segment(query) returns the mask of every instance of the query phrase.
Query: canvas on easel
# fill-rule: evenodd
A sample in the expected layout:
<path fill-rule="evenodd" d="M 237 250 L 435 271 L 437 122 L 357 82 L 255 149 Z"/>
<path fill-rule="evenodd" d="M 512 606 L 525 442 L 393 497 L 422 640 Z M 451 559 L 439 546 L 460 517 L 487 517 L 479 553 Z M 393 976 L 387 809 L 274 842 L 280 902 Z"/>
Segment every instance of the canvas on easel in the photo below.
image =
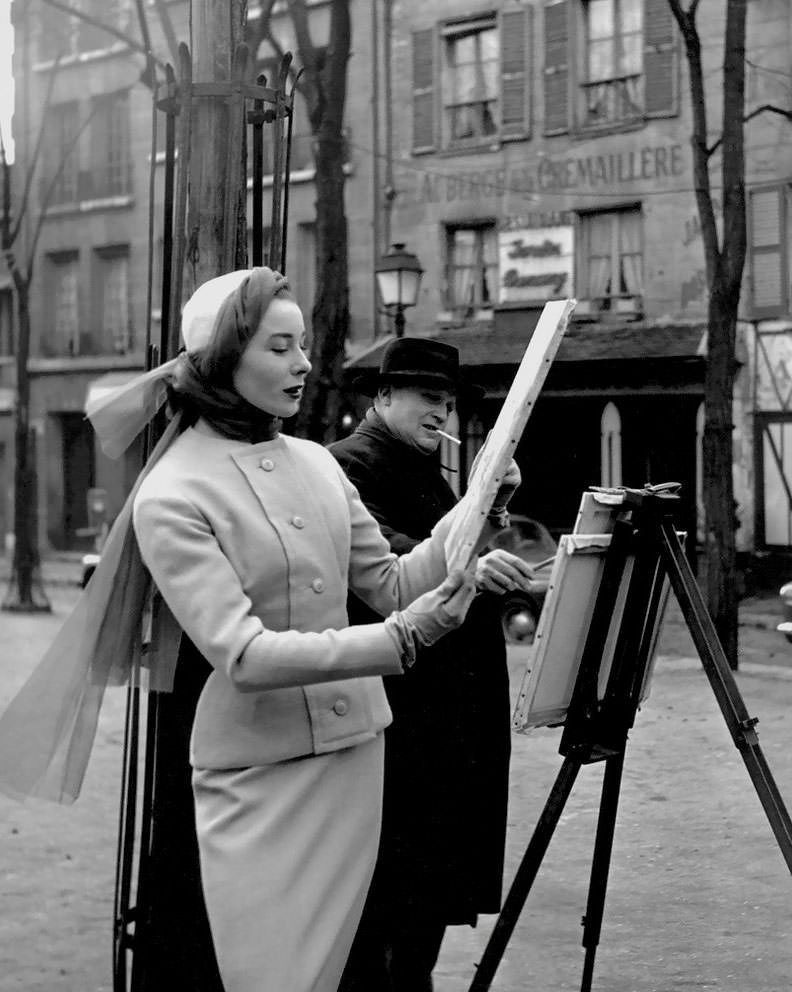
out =
<path fill-rule="evenodd" d="M 575 525 L 571 534 L 561 536 L 534 642 L 516 704 L 512 726 L 517 732 L 527 732 L 535 728 L 563 723 L 573 692 L 602 576 L 613 527 L 614 496 L 606 492 L 587 492 L 583 496 Z M 617 638 L 632 574 L 633 559 L 629 555 L 620 582 L 599 669 L 598 694 L 601 699 L 606 689 Z M 660 596 L 660 606 L 655 621 L 651 659 L 641 691 L 641 701 L 648 697 L 654 651 L 670 588 L 666 578 Z"/>
<path fill-rule="evenodd" d="M 544 307 L 495 424 L 479 454 L 464 497 L 458 505 L 453 522 L 445 541 L 445 550 L 448 570 L 468 567 L 500 483 L 507 469 L 556 353 L 576 303 L 574 298 L 547 302 Z"/>

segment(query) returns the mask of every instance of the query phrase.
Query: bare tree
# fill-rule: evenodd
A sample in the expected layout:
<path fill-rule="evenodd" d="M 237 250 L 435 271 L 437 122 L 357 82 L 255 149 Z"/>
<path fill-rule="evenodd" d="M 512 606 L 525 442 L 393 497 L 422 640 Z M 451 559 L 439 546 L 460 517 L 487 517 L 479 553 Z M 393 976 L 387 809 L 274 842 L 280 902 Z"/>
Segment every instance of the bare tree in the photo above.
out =
<path fill-rule="evenodd" d="M 347 67 L 351 46 L 351 28 L 349 0 L 331 0 L 329 37 L 326 44 L 313 38 L 306 0 L 287 0 L 287 7 L 295 32 L 298 56 L 304 72 L 296 85 L 307 103 L 309 123 L 314 142 L 316 205 L 316 250 L 317 284 L 312 314 L 313 339 L 311 371 L 297 424 L 298 433 L 320 442 L 330 442 L 336 435 L 340 403 L 338 385 L 342 376 L 345 342 L 349 327 L 348 232 L 344 201 L 345 176 L 344 172 L 345 156 L 344 114 L 347 86 Z M 265 38 L 279 55 L 283 54 L 273 30 L 272 18 L 273 0 L 262 3 L 261 14 L 252 37 L 253 51 Z"/>
<path fill-rule="evenodd" d="M 43 191 L 36 214 L 32 206 L 33 181 L 42 158 L 42 146 L 48 108 L 51 104 L 57 72 L 57 64 L 50 76 L 41 122 L 30 163 L 26 163 L 23 188 L 18 198 L 14 196 L 13 182 L 14 170 L 8 162 L 4 138 L 0 131 L 0 171 L 2 175 L 2 203 L 0 207 L 0 248 L 12 280 L 16 307 L 16 331 L 14 349 L 16 371 L 14 503 L 14 551 L 11 579 L 1 609 L 22 612 L 50 611 L 50 603 L 36 578 L 40 560 L 37 530 L 37 476 L 35 450 L 35 432 L 30 423 L 30 384 L 28 368 L 31 335 L 30 294 L 35 268 L 36 253 L 43 224 L 56 187 L 77 141 L 94 114 L 87 115 L 61 156 Z M 26 219 L 32 217 L 32 234 L 28 242 L 24 243 L 23 232 Z"/>
<path fill-rule="evenodd" d="M 723 110 L 721 139 L 710 145 L 701 39 L 696 21 L 700 0 L 691 0 L 685 9 L 681 0 L 667 0 L 681 31 L 687 59 L 693 124 L 692 136 L 694 185 L 704 247 L 707 284 L 709 289 L 707 320 L 708 340 L 705 380 L 705 424 L 703 444 L 706 592 L 709 609 L 731 667 L 737 669 L 738 631 L 734 491 L 733 487 L 732 406 L 734 382 L 738 367 L 735 356 L 735 340 L 741 285 L 746 254 L 745 160 L 744 147 L 746 0 L 727 0 L 723 66 Z M 712 156 L 720 147 L 721 155 L 723 228 L 719 235 L 713 202 L 710 168 Z"/>

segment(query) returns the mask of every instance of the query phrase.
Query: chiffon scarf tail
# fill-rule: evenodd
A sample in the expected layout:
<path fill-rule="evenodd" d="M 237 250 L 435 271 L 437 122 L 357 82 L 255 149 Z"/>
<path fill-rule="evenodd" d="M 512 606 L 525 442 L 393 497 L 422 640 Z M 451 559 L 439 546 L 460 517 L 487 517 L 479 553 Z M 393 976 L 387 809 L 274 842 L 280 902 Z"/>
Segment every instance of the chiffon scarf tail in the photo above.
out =
<path fill-rule="evenodd" d="M 151 581 L 140 556 L 132 524 L 133 502 L 142 481 L 179 432 L 181 417 L 174 417 L 153 451 L 108 535 L 97 567 L 81 597 L 40 662 L 0 718 L 0 791 L 18 799 L 33 796 L 69 804 L 79 795 L 95 737 L 105 687 L 128 683 L 131 673 L 140 671 L 144 621 L 150 610 Z M 153 642 L 144 659 L 149 690 L 170 691 L 177 657 L 172 645 L 180 633 L 165 610 L 157 613 L 167 619 L 159 627 L 166 645 Z"/>

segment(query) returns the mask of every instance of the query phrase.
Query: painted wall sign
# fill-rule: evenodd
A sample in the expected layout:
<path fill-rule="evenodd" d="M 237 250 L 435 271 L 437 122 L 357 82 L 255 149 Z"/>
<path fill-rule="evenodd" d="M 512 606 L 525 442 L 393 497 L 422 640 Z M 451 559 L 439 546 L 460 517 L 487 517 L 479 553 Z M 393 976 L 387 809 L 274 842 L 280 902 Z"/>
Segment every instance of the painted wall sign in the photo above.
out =
<path fill-rule="evenodd" d="M 670 144 L 585 156 L 572 156 L 558 159 L 543 157 L 521 167 L 502 167 L 455 173 L 425 173 L 417 196 L 421 203 L 434 203 L 498 198 L 510 194 L 597 190 L 613 186 L 615 193 L 630 183 L 667 179 L 681 176 L 685 170 L 685 154 L 683 144 Z"/>
<path fill-rule="evenodd" d="M 571 225 L 499 231 L 498 238 L 499 248 L 500 302 L 541 302 L 556 298 L 573 296 L 574 229 Z"/>

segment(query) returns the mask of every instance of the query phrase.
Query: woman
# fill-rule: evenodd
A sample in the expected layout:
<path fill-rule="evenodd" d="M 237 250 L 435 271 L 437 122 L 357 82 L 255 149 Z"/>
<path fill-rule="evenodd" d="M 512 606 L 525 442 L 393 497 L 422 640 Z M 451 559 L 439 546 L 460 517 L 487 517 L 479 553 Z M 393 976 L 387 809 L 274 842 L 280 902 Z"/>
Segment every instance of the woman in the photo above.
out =
<path fill-rule="evenodd" d="M 261 268 L 213 279 L 198 290 L 184 310 L 183 332 L 189 352 L 176 366 L 171 397 L 187 426 L 148 472 L 134 498 L 134 528 L 144 563 L 182 630 L 213 668 L 199 700 L 192 734 L 191 757 L 203 886 L 220 970 L 227 992 L 332 992 L 337 986 L 359 918 L 376 856 L 381 804 L 382 733 L 391 716 L 379 676 L 399 673 L 414 660 L 416 644 L 429 644 L 462 622 L 475 590 L 469 574 L 446 576 L 444 542 L 452 518 L 450 514 L 409 554 L 397 560 L 334 458 L 317 444 L 279 434 L 280 419 L 296 414 L 308 370 L 303 319 L 280 274 Z M 348 588 L 388 619 L 379 624 L 347 627 L 346 600 Z M 496 498 L 499 512 L 519 480 L 514 466 Z"/>

